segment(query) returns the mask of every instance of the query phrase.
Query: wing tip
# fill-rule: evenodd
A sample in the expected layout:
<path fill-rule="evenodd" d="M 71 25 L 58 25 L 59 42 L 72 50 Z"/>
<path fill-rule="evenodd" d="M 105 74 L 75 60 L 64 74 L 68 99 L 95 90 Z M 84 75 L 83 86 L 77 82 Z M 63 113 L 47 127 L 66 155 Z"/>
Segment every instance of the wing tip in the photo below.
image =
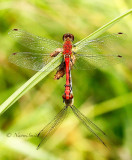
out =
<path fill-rule="evenodd" d="M 117 57 L 122 58 L 122 55 L 117 55 Z"/>
<path fill-rule="evenodd" d="M 12 55 L 16 55 L 18 53 L 14 52 L 16 53 L 12 53 Z"/>
<path fill-rule="evenodd" d="M 12 29 L 7 33 L 12 37 L 14 35 L 12 35 L 15 30 L 15 32 L 20 30 L 16 28 Z"/>
<path fill-rule="evenodd" d="M 118 32 L 118 34 L 125 34 L 122 32 Z"/>
<path fill-rule="evenodd" d="M 18 31 L 20 29 L 15 28 L 13 29 L 11 30 L 13 31 Z"/>

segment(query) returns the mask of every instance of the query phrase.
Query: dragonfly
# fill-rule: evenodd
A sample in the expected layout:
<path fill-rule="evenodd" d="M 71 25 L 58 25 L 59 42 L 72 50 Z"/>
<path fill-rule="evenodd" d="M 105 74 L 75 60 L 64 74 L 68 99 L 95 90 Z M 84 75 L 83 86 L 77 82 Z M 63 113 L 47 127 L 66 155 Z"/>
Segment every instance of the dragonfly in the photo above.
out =
<path fill-rule="evenodd" d="M 58 66 L 57 71 L 53 79 L 59 79 L 65 75 L 66 75 L 66 81 L 64 94 L 62 96 L 64 104 L 65 104 L 62 110 L 56 115 L 54 119 L 41 130 L 38 134 L 39 137 L 43 132 L 43 137 L 37 148 L 39 150 L 40 145 L 48 139 L 56 130 L 66 117 L 67 113 L 68 107 L 70 107 L 75 115 L 84 125 L 89 131 L 93 133 L 102 144 L 106 147 L 108 146 L 104 142 L 95 131 L 96 130 L 102 134 L 102 135 L 106 136 L 106 134 L 96 125 L 89 119 L 85 116 L 74 106 L 73 101 L 72 81 L 71 70 L 72 68 L 79 69 L 88 69 L 109 66 L 121 62 L 123 58 L 123 56 L 117 53 L 115 54 L 101 54 L 103 49 L 101 48 L 107 48 L 111 41 L 117 39 L 121 37 L 123 33 L 119 32 L 116 34 L 111 34 L 95 39 L 90 40 L 84 39 L 74 44 L 73 45 L 74 38 L 74 34 L 67 33 L 63 35 L 63 43 L 58 42 L 54 40 L 50 40 L 50 39 L 34 35 L 23 30 L 19 29 L 12 29 L 8 34 L 19 43 L 25 47 L 33 51 L 31 52 L 16 52 L 9 56 L 9 61 L 19 66 L 37 71 L 43 71 L 43 67 L 48 64 L 51 60 L 59 54 L 62 54 L 62 63 Z"/>

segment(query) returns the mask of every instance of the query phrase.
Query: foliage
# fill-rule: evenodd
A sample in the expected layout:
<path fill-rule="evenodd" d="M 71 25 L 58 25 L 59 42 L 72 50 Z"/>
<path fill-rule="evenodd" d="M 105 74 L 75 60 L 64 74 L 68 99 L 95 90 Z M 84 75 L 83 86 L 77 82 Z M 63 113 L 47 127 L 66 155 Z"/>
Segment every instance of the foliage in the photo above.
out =
<path fill-rule="evenodd" d="M 1 129 L 0 136 L 0 159 L 29 159 L 88 159 L 92 160 L 97 159 L 111 159 L 115 160 L 120 159 L 131 159 L 132 150 L 131 137 L 132 130 L 131 129 L 132 122 L 131 113 L 132 115 L 131 106 L 132 102 L 131 98 L 132 94 L 131 90 L 132 86 L 131 59 L 131 45 L 132 41 L 131 36 L 132 32 L 131 25 L 131 15 L 125 18 L 126 15 L 132 12 L 131 10 L 126 11 L 125 7 L 132 6 L 131 2 L 118 2 L 113 0 L 109 2 L 104 0 L 100 2 L 96 0 L 90 1 L 80 0 L 76 1 L 72 0 L 64 1 L 60 0 L 56 1 L 46 1 L 29 0 L 25 1 L 8 0 L 0 2 L 0 37 L 1 41 L 0 46 L 0 60 L 1 64 L 0 73 L 0 100 L 1 104 L 0 109 L 0 125 Z M 60 64 L 61 54 L 46 66 L 46 69 L 52 65 L 52 69 L 47 72 L 34 72 L 26 69 L 20 68 L 8 62 L 8 56 L 13 52 L 18 50 L 18 44 L 8 37 L 8 31 L 13 28 L 21 28 L 26 30 L 31 33 L 42 36 L 62 42 L 62 35 L 67 32 L 73 33 L 75 37 L 75 43 L 86 37 L 82 43 L 86 40 L 100 36 L 107 29 L 112 33 L 122 32 L 127 33 L 123 44 L 120 42 L 119 52 L 125 53 L 129 59 L 125 65 L 115 65 L 113 69 L 89 71 L 73 70 L 73 89 L 75 97 L 75 105 L 90 118 L 95 117 L 94 122 L 102 128 L 110 137 L 107 141 L 112 141 L 111 150 L 106 150 L 98 140 L 84 129 L 74 117 L 72 113 L 68 117 L 52 138 L 38 151 L 35 150 L 40 139 L 31 136 L 24 138 L 20 135 L 27 135 L 31 134 L 36 135 L 47 122 L 52 119 L 63 106 L 61 97 L 64 91 L 65 77 L 57 81 L 53 80 L 53 74 L 56 72 L 50 72 Z M 112 27 L 117 21 L 118 23 Z M 117 20 L 122 19 L 121 22 Z M 100 28 L 103 24 L 104 26 Z"/>

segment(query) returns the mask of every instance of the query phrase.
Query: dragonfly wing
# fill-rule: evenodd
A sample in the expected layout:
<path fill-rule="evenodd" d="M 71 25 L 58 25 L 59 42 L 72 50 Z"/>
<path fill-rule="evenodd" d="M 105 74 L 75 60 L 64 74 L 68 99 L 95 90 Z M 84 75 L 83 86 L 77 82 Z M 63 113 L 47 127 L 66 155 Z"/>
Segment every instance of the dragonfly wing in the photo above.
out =
<path fill-rule="evenodd" d="M 124 34 L 120 33 L 116 34 L 109 34 L 107 35 L 94 40 L 91 40 L 86 42 L 82 45 L 77 45 L 73 50 L 75 54 L 76 59 L 75 68 L 82 69 L 90 69 L 99 68 L 110 67 L 114 64 L 116 64 L 124 62 L 125 58 L 125 56 L 122 56 L 121 52 L 118 47 L 122 44 L 121 43 L 125 38 Z"/>
<path fill-rule="evenodd" d="M 89 39 L 82 42 L 80 41 L 73 45 L 75 46 L 74 51 L 75 52 L 78 54 L 83 51 L 88 50 L 91 48 L 95 48 L 96 50 L 98 47 L 98 50 L 102 50 L 102 46 L 104 51 L 104 48 L 111 49 L 115 50 L 116 44 L 119 44 L 125 40 L 126 36 L 124 33 L 120 32 L 116 33 L 110 34 L 107 34 L 103 36 L 99 36 L 101 37 L 91 40 L 89 40 Z"/>
<path fill-rule="evenodd" d="M 10 37 L 11 37 L 17 41 L 18 43 L 32 50 L 43 53 L 50 53 L 54 52 L 57 48 L 61 48 L 62 46 L 62 44 L 56 41 L 52 40 L 42 37 L 34 35 L 23 30 L 19 29 L 12 29 L 9 33 Z"/>
<path fill-rule="evenodd" d="M 102 140 L 94 130 L 95 129 L 101 133 L 102 135 L 106 136 L 106 134 L 97 126 L 91 121 L 80 112 L 76 107 L 72 105 L 71 108 L 73 112 L 76 116 L 84 125 L 89 131 L 93 133 L 104 146 L 107 147 L 103 140 Z"/>
<path fill-rule="evenodd" d="M 29 69 L 31 69 L 37 71 L 41 71 L 39 70 L 43 71 L 41 69 L 53 59 L 48 53 L 47 55 L 45 54 L 34 53 L 28 52 L 16 52 L 18 53 L 13 53 L 13 54 L 9 56 L 9 61 L 14 64 L 18 66 L 23 67 Z"/>
<path fill-rule="evenodd" d="M 42 133 L 43 134 L 43 138 L 39 144 L 37 148 L 38 150 L 39 148 L 42 143 L 43 142 L 44 142 L 49 138 L 50 138 L 51 135 L 54 134 L 54 133 L 59 126 L 63 121 L 66 116 L 68 107 L 66 106 L 64 106 L 62 110 L 55 116 L 53 120 L 42 129 L 38 134 L 38 136 Z"/>
<path fill-rule="evenodd" d="M 84 69 L 84 70 L 86 69 L 87 70 L 99 68 L 104 68 L 108 67 L 107 68 L 111 67 L 115 64 L 118 64 L 123 62 L 124 61 L 124 57 L 123 57 L 120 55 L 111 55 L 97 54 L 93 53 L 95 54 L 82 54 L 76 55 L 76 61 L 74 67 L 75 65 L 75 69 Z"/>

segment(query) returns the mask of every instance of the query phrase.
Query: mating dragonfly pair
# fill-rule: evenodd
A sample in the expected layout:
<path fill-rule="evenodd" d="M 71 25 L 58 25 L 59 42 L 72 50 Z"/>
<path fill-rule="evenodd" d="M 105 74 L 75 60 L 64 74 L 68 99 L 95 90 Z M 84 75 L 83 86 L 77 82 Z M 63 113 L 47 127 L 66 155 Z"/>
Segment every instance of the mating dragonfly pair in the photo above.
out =
<path fill-rule="evenodd" d="M 38 134 L 38 137 L 43 132 L 43 138 L 37 148 L 39 148 L 43 141 L 45 141 L 55 132 L 57 128 L 62 122 L 66 116 L 68 107 L 70 107 L 76 116 L 86 127 L 90 131 L 98 138 L 100 142 L 107 146 L 102 139 L 98 135 L 94 130 L 95 129 L 101 133 L 106 136 L 106 134 L 97 126 L 80 112 L 73 104 L 72 80 L 71 73 L 71 68 L 84 69 L 88 69 L 109 66 L 121 62 L 123 58 L 120 54 L 102 54 L 103 49 L 108 47 L 110 45 L 110 41 L 117 39 L 121 37 L 123 33 L 121 32 L 115 34 L 111 34 L 101 37 L 97 39 L 91 40 L 84 39 L 74 44 L 72 43 L 74 40 L 74 36 L 69 33 L 63 35 L 63 39 L 64 43 L 62 44 L 59 42 L 45 38 L 39 37 L 24 31 L 20 29 L 14 29 L 9 32 L 9 35 L 17 41 L 17 42 L 33 51 L 37 51 L 37 53 L 29 52 L 22 52 L 14 53 L 9 57 L 9 61 L 21 67 L 23 67 L 37 71 L 43 71 L 43 67 L 51 61 L 55 57 L 61 53 L 63 58 L 61 63 L 58 67 L 58 69 L 55 75 L 54 79 L 59 79 L 65 75 L 66 75 L 65 91 L 62 97 L 65 104 L 63 108 L 48 125 L 43 128 Z"/>

